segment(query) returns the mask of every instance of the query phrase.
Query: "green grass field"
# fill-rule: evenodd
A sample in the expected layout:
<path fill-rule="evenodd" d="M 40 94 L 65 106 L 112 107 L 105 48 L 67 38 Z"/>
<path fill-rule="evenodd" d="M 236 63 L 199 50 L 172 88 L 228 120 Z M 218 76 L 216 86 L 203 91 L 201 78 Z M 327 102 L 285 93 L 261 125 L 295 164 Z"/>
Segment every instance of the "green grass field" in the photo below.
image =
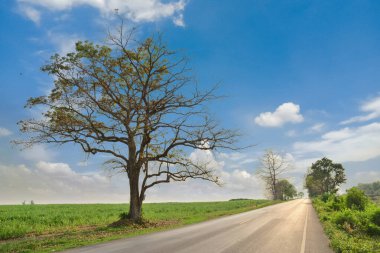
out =
<path fill-rule="evenodd" d="M 147 223 L 140 225 L 128 225 L 120 227 L 109 226 L 114 222 L 118 221 L 120 214 L 128 210 L 128 204 L 87 204 L 39 205 L 28 205 L 0 206 L 0 252 L 49 252 L 101 242 L 178 227 L 218 217 L 247 211 L 273 204 L 278 202 L 266 200 L 236 200 L 238 201 L 186 203 L 149 203 L 143 205 L 143 213 Z"/>

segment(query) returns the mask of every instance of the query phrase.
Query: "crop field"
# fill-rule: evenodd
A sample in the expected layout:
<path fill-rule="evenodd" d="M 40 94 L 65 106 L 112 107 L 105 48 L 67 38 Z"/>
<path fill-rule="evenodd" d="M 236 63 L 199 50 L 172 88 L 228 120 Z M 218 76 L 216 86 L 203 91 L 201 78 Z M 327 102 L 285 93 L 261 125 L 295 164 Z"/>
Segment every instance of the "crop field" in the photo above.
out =
<path fill-rule="evenodd" d="M 70 204 L 48 205 L 18 205 L 0 206 L 0 252 L 49 252 L 101 242 L 178 227 L 222 216 L 251 210 L 273 204 L 278 202 L 266 200 L 235 200 L 237 201 L 182 203 L 148 203 L 143 205 L 144 223 L 139 225 L 133 224 L 118 224 L 119 216 L 128 210 L 128 204 Z"/>

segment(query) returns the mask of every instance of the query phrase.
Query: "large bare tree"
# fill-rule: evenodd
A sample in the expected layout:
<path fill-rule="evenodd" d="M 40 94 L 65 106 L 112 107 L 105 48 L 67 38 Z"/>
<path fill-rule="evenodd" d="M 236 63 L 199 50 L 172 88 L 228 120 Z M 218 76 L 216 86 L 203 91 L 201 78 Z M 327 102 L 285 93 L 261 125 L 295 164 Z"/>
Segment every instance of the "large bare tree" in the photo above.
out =
<path fill-rule="evenodd" d="M 212 150 L 220 148 L 232 148 L 237 136 L 235 132 L 227 129 L 220 128 L 216 122 L 211 120 L 204 106 L 211 100 L 215 99 L 214 89 L 203 92 L 199 90 L 190 75 L 184 59 L 168 49 L 161 41 L 160 36 L 152 36 L 141 42 L 133 39 L 133 33 L 126 33 L 122 25 L 117 33 L 109 35 L 107 43 L 98 45 L 88 42 L 77 42 L 75 51 L 63 56 L 57 54 L 41 69 L 54 77 L 54 87 L 48 95 L 30 98 L 27 103 L 27 107 L 42 106 L 45 110 L 41 119 L 29 119 L 19 122 L 21 131 L 30 134 L 27 140 L 19 141 L 26 146 L 42 143 L 52 143 L 59 144 L 74 143 L 80 145 L 84 152 L 94 155 L 100 153 L 111 155 L 112 159 L 105 161 L 108 167 L 126 172 L 129 179 L 130 201 L 129 218 L 136 221 L 142 218 L 141 208 L 147 189 L 155 185 L 172 181 L 184 181 L 189 178 L 202 179 L 218 183 L 218 176 L 206 164 L 190 158 L 189 153 L 193 149 Z"/>
<path fill-rule="evenodd" d="M 290 169 L 291 163 L 286 159 L 285 155 L 279 153 L 272 150 L 266 150 L 264 154 L 260 160 L 260 167 L 256 170 L 256 174 L 263 180 L 266 186 L 266 189 L 271 198 L 275 199 L 279 197 L 278 190 L 278 185 L 281 175 Z"/>

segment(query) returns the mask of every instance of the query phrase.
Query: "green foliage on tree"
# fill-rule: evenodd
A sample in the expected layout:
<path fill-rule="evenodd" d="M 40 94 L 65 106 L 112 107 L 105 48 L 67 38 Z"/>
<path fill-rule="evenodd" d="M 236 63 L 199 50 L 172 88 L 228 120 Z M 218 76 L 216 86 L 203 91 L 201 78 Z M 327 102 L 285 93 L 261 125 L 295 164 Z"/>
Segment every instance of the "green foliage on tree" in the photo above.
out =
<path fill-rule="evenodd" d="M 328 158 L 325 157 L 312 164 L 311 168 L 308 171 L 305 178 L 305 188 L 307 188 L 310 197 L 313 197 L 321 195 L 325 193 L 336 193 L 340 184 L 346 182 L 345 172 L 342 165 L 338 163 L 334 163 Z"/>
<path fill-rule="evenodd" d="M 368 198 L 363 191 L 355 187 L 350 188 L 352 189 L 347 190 L 346 200 L 346 204 L 348 208 L 355 210 L 359 210 L 361 211 L 365 210 L 365 209 L 369 202 L 369 200 Z"/>
<path fill-rule="evenodd" d="M 66 55 L 54 55 L 42 69 L 54 78 L 54 86 L 49 94 L 28 99 L 27 107 L 33 108 L 38 107 L 43 109 L 43 115 L 38 118 L 24 120 L 19 123 L 21 131 L 29 134 L 29 139 L 17 142 L 27 147 L 41 143 L 66 144 L 70 143 L 80 146 L 84 152 L 90 155 L 102 155 L 111 158 L 104 163 L 111 169 L 126 173 L 129 179 L 130 209 L 128 215 L 134 221 L 140 220 L 142 215 L 141 208 L 147 190 L 155 185 L 175 181 L 184 181 L 190 178 L 202 179 L 217 183 L 219 179 L 207 162 L 192 159 L 188 153 L 195 149 L 211 151 L 220 148 L 232 148 L 237 134 L 233 131 L 221 128 L 211 117 L 205 109 L 208 102 L 216 98 L 214 90 L 200 91 L 190 75 L 185 59 L 170 50 L 161 42 L 160 37 L 150 37 L 141 42 L 134 40 L 131 33 L 126 33 L 122 26 L 116 35 L 110 34 L 107 43 L 99 45 L 87 41 L 76 43 L 75 51 Z"/>
<path fill-rule="evenodd" d="M 282 179 L 278 181 L 276 187 L 276 199 L 285 200 L 292 199 L 297 196 L 297 191 L 293 184 L 291 184 L 288 180 L 284 179 Z"/>
<path fill-rule="evenodd" d="M 379 209 L 375 211 L 372 216 L 371 219 L 373 223 L 380 227 L 380 209 Z"/>

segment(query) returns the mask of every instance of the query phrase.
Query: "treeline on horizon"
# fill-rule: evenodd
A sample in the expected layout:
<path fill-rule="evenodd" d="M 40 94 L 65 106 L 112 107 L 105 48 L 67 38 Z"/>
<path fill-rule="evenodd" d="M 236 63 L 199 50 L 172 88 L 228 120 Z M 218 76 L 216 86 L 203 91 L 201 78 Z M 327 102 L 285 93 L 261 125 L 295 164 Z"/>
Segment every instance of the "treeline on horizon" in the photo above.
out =
<path fill-rule="evenodd" d="M 364 192 L 370 199 L 378 204 L 380 204 L 380 181 L 376 181 L 376 182 L 364 184 L 363 183 L 359 184 L 358 184 L 357 188 L 358 188 Z"/>

